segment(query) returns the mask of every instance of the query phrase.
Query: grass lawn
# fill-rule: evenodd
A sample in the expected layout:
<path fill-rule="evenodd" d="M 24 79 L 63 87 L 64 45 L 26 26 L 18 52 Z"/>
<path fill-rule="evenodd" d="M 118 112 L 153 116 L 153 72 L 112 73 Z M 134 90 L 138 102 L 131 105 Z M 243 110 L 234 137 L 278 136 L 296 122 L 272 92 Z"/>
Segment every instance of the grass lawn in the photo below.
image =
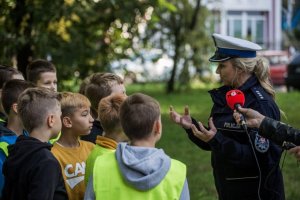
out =
<path fill-rule="evenodd" d="M 183 130 L 178 126 L 174 124 L 169 120 L 168 112 L 170 104 L 174 107 L 176 111 L 182 113 L 185 105 L 189 105 L 191 114 L 195 118 L 202 122 L 206 123 L 212 105 L 211 100 L 206 88 L 196 88 L 179 93 L 169 94 L 164 94 L 164 85 L 158 84 L 147 84 L 143 85 L 133 85 L 127 86 L 128 94 L 131 94 L 135 92 L 141 92 L 149 95 L 155 98 L 160 102 L 162 111 L 163 135 L 156 147 L 163 148 L 168 155 L 183 162 L 187 165 L 188 172 L 187 176 L 188 180 L 191 198 L 193 200 L 217 200 L 217 194 L 215 189 L 210 161 L 210 152 L 204 151 L 200 149 L 190 141 Z M 300 199 L 300 191 L 299 187 L 300 177 L 300 169 L 295 158 L 294 157 L 284 152 L 282 158 L 283 167 L 282 170 L 284 176 L 286 197 L 287 200 L 293 200 Z M 293 92 L 291 93 L 277 93 L 276 100 L 281 110 L 285 112 L 287 118 L 282 120 L 300 129 L 300 92 Z"/>

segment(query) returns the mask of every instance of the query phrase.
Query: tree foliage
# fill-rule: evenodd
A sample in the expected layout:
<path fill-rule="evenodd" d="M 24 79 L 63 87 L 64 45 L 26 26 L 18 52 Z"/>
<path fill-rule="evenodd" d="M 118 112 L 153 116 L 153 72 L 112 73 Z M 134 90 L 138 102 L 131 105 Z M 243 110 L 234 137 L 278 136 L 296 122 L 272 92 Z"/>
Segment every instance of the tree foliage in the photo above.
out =
<path fill-rule="evenodd" d="M 1 0 L 0 5 L 0 39 L 1 51 L 0 56 L 2 64 L 17 65 L 20 71 L 24 72 L 29 61 L 38 58 L 50 59 L 56 66 L 58 70 L 59 81 L 66 80 L 74 80 L 74 75 L 82 79 L 92 72 L 109 70 L 108 65 L 110 61 L 126 57 L 138 52 L 141 45 L 137 45 L 142 37 L 144 43 L 143 47 L 163 49 L 165 53 L 174 59 L 174 66 L 167 87 L 167 92 L 172 92 L 179 67 L 181 71 L 179 77 L 180 85 L 187 85 L 189 80 L 188 66 L 193 66 L 199 69 L 204 68 L 206 57 L 210 42 L 207 38 L 209 32 L 207 24 L 208 11 L 201 4 L 201 0 L 132 0 L 128 1 L 120 0 L 55 0 L 51 1 L 33 0 Z"/>
<path fill-rule="evenodd" d="M 194 66 L 198 72 L 207 66 L 207 53 L 212 51 L 211 50 L 212 43 L 209 37 L 210 36 L 208 12 L 205 7 L 201 5 L 201 0 L 192 1 L 190 0 L 169 0 L 166 6 L 161 6 L 155 9 L 151 21 L 148 25 L 145 39 L 145 43 L 148 45 L 163 49 L 169 56 L 173 58 L 174 64 L 171 75 L 166 88 L 167 92 L 173 92 L 175 89 L 175 81 L 178 77 L 180 87 L 189 85 L 190 75 L 188 69 L 190 66 Z M 179 77 L 175 75 L 179 73 Z M 179 68 L 182 71 L 178 72 Z"/>
<path fill-rule="evenodd" d="M 147 12 L 150 7 L 156 7 L 157 0 L 132 0 L 128 1 L 120 0 L 55 0 L 51 1 L 31 0 L 2 0 L 0 3 L 0 11 L 1 15 L 0 22 L 0 39 L 1 51 L 0 56 L 3 63 L 10 64 L 17 64 L 20 71 L 24 73 L 27 65 L 30 60 L 38 58 L 46 58 L 51 59 L 58 69 L 59 80 L 63 80 L 70 79 L 70 76 L 79 75 L 83 78 L 88 74 L 94 71 L 98 71 L 107 70 L 107 64 L 110 60 L 120 58 L 126 56 L 132 49 L 133 40 L 139 35 L 139 24 L 147 22 Z"/>

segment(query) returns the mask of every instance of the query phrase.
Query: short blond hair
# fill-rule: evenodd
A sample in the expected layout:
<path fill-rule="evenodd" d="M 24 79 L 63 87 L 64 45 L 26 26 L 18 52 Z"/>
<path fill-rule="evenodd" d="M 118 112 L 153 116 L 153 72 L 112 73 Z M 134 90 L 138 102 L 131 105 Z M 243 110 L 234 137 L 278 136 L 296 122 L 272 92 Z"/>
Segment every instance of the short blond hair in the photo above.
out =
<path fill-rule="evenodd" d="M 91 104 L 88 98 L 83 95 L 78 93 L 66 92 L 61 92 L 61 103 L 62 117 L 67 116 L 71 116 L 77 109 L 89 107 L 91 106 Z"/>

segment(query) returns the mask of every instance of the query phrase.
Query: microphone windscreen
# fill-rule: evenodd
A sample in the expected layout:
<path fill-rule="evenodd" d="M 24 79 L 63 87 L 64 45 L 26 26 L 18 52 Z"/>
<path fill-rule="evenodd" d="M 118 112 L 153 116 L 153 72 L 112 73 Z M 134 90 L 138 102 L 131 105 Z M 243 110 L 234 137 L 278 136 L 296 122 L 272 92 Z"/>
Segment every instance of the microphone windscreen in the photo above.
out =
<path fill-rule="evenodd" d="M 235 105 L 239 104 L 239 105 L 243 106 L 245 102 L 245 98 L 243 92 L 239 90 L 235 89 L 233 90 L 231 90 L 226 93 L 226 101 L 228 106 L 233 110 L 235 109 Z"/>

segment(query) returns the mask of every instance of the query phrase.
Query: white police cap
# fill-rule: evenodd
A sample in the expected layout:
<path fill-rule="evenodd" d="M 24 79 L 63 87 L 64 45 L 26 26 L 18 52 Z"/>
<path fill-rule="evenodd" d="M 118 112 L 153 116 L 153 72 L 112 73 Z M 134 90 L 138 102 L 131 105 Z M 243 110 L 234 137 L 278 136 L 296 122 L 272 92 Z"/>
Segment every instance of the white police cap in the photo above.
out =
<path fill-rule="evenodd" d="M 257 44 L 246 40 L 245 40 L 229 36 L 214 33 L 212 36 L 214 40 L 215 45 L 217 49 L 215 53 L 209 60 L 209 61 L 214 62 L 222 62 L 228 60 L 232 58 L 251 58 L 256 57 L 256 51 L 263 49 Z"/>

